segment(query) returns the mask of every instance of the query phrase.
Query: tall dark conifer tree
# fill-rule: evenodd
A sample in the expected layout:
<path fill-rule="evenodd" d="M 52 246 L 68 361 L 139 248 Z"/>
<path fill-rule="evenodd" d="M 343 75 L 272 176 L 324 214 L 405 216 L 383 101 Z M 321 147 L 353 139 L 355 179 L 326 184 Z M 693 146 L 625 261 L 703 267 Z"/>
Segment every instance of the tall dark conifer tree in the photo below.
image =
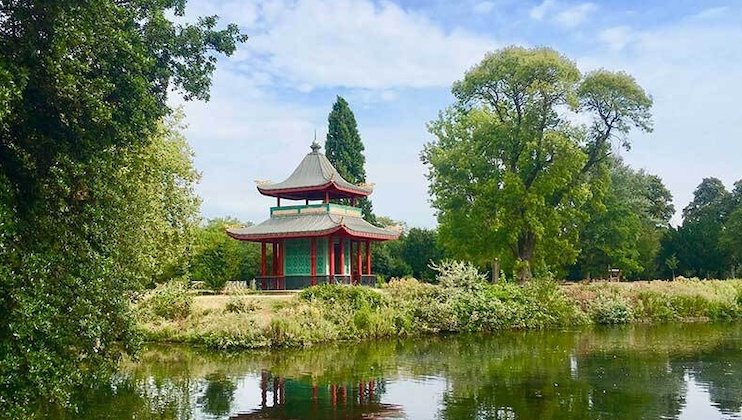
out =
<path fill-rule="evenodd" d="M 346 100 L 339 95 L 328 117 L 328 133 L 326 138 L 325 149 L 326 156 L 345 180 L 354 184 L 361 184 L 366 181 L 364 147 L 359 134 L 355 117 Z M 376 224 L 376 219 L 373 213 L 372 204 L 368 198 L 359 199 L 358 205 L 361 209 L 364 219 L 372 224 Z"/>

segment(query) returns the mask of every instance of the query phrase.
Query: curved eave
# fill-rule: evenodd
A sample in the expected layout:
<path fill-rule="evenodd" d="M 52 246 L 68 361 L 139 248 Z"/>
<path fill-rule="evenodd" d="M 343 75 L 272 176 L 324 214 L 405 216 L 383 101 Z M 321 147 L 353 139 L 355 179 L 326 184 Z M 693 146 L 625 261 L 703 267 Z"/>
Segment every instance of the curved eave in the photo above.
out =
<path fill-rule="evenodd" d="M 390 235 L 376 234 L 367 232 L 355 231 L 343 225 L 319 231 L 299 232 L 266 233 L 264 234 L 242 234 L 226 231 L 227 235 L 237 240 L 255 242 L 261 242 L 270 241 L 276 239 L 293 239 L 317 237 L 322 237 L 335 234 L 339 232 L 349 237 L 373 240 L 378 241 L 394 240 L 399 238 L 400 233 Z"/>
<path fill-rule="evenodd" d="M 332 181 L 325 184 L 317 186 L 312 186 L 296 188 L 271 189 L 270 187 L 257 187 L 258 191 L 263 195 L 294 200 L 313 199 L 319 200 L 324 198 L 327 192 L 330 199 L 344 198 L 365 197 L 372 193 L 372 189 L 352 189 L 344 187 Z"/>

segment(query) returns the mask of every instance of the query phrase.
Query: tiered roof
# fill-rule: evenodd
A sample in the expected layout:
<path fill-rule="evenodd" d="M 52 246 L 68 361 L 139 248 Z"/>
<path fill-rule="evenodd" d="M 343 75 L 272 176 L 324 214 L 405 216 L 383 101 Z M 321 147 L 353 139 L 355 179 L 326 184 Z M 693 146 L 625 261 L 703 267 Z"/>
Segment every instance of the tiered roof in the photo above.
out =
<path fill-rule="evenodd" d="M 363 219 L 359 208 L 335 204 L 324 203 L 301 206 L 271 207 L 271 218 L 257 225 L 241 228 L 227 229 L 227 234 L 235 239 L 247 241 L 269 241 L 273 239 L 290 238 L 319 237 L 333 234 L 381 241 L 395 239 L 401 235 L 399 231 L 380 228 L 372 225 Z M 343 179 L 324 154 L 318 152 L 320 147 L 315 141 L 311 146 L 312 152 L 308 153 L 290 176 L 282 182 L 274 184 L 260 184 L 257 189 L 264 195 L 296 200 L 317 200 L 365 197 L 372 192 L 372 187 L 354 185 Z"/>
<path fill-rule="evenodd" d="M 342 177 L 329 161 L 325 155 L 319 152 L 320 145 L 315 142 L 311 146 L 312 151 L 305 157 L 291 175 L 284 181 L 277 183 L 262 183 L 258 185 L 259 192 L 264 195 L 295 200 L 322 200 L 326 198 L 326 194 L 330 199 L 353 198 L 369 196 L 373 190 L 372 186 L 351 184 Z"/>
<path fill-rule="evenodd" d="M 387 240 L 399 238 L 400 232 L 381 228 L 371 225 L 362 218 L 360 209 L 346 206 L 331 204 L 321 204 L 319 205 L 283 207 L 275 207 L 271 209 L 271 218 L 257 225 L 243 228 L 233 228 L 227 230 L 228 235 L 236 239 L 250 241 L 258 241 L 282 238 L 296 238 L 325 236 L 331 234 L 343 234 L 347 236 L 377 240 Z"/>

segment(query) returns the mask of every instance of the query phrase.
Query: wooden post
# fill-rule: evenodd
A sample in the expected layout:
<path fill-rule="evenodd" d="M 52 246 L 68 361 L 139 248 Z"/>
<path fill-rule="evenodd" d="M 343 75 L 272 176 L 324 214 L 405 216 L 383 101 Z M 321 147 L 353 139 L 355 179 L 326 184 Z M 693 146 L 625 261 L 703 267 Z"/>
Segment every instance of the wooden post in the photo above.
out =
<path fill-rule="evenodd" d="M 316 278 L 317 272 L 316 268 L 317 256 L 316 241 L 316 237 L 312 237 L 310 240 L 310 262 L 311 266 L 310 270 L 311 278 L 311 284 L 312 286 L 316 285 Z"/>
<path fill-rule="evenodd" d="M 335 266 L 334 242 L 334 238 L 332 236 L 328 236 L 328 248 L 329 262 L 328 266 L 329 272 L 328 283 L 332 284 L 334 282 Z"/>
<path fill-rule="evenodd" d="M 371 262 L 371 242 L 370 240 L 366 240 L 366 249 L 365 247 L 366 253 L 366 274 L 368 275 L 372 275 Z"/>
<path fill-rule="evenodd" d="M 280 197 L 277 197 L 277 207 L 280 207 Z"/>

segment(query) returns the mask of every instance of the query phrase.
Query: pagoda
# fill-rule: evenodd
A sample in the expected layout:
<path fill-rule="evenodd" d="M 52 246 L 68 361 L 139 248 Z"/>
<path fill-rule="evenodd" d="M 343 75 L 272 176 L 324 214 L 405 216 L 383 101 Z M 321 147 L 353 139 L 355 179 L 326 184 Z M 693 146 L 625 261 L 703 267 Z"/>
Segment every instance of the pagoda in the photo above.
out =
<path fill-rule="evenodd" d="M 270 218 L 260 224 L 248 227 L 227 229 L 227 235 L 238 240 L 261 243 L 260 275 L 256 279 L 256 286 L 263 290 L 286 290 L 299 289 L 318 284 L 331 283 L 374 285 L 376 279 L 371 270 L 371 242 L 398 239 L 400 232 L 373 226 L 362 218 L 361 209 L 355 206 L 358 199 L 372 194 L 372 187 L 368 185 L 354 185 L 344 179 L 329 161 L 325 155 L 319 152 L 320 146 L 316 141 L 311 144 L 311 150 L 287 179 L 278 183 L 259 182 L 257 187 L 260 194 L 277 198 L 276 206 L 270 208 Z M 305 201 L 303 205 L 281 205 L 281 199 Z M 270 244 L 271 252 L 270 273 L 268 269 L 268 248 Z M 336 204 L 332 202 L 341 199 L 351 205 Z"/>

